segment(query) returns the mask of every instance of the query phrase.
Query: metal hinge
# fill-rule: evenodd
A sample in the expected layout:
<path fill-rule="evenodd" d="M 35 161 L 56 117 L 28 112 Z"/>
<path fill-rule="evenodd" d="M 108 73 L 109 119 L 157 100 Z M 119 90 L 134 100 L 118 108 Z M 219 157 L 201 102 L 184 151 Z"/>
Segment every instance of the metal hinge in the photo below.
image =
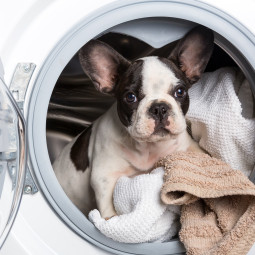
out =
<path fill-rule="evenodd" d="M 11 82 L 10 86 L 10 90 L 20 109 L 23 111 L 23 106 L 27 89 L 29 83 L 36 66 L 35 64 L 31 63 L 18 63 L 14 72 Z"/>
<path fill-rule="evenodd" d="M 26 92 L 33 73 L 35 69 L 36 65 L 33 63 L 18 63 L 14 72 L 11 82 L 10 86 L 10 90 L 13 96 L 22 112 L 23 112 L 23 109 Z M 27 165 L 26 173 L 24 189 L 24 193 L 27 194 L 34 194 L 39 191 L 38 190 L 38 189 L 33 178 L 30 170 L 28 166 Z M 8 167 L 10 175 L 14 178 L 15 178 L 16 174 L 14 174 L 14 169 L 12 165 Z"/>

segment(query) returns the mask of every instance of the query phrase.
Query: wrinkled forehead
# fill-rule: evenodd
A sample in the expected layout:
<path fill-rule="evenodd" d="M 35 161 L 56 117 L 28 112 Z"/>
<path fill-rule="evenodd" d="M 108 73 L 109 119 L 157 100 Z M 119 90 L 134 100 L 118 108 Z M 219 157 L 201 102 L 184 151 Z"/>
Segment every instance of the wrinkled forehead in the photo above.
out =
<path fill-rule="evenodd" d="M 163 59 L 156 57 L 147 57 L 140 60 L 143 60 L 143 66 L 141 74 L 142 82 L 142 89 L 141 87 L 142 93 L 146 96 L 148 96 L 157 98 L 161 95 L 170 93 L 172 89 L 180 83 L 180 81 L 177 77 L 175 72 L 173 68 L 170 67 L 172 66 Z"/>

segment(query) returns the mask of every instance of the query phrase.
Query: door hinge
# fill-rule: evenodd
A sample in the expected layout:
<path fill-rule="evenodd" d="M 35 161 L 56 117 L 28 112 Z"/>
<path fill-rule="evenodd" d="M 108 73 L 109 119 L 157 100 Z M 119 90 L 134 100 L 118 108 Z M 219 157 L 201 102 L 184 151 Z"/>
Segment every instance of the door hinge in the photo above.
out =
<path fill-rule="evenodd" d="M 36 67 L 37 66 L 33 63 L 23 62 L 25 63 L 18 63 L 16 67 L 11 81 L 10 88 L 9 88 L 18 106 L 21 110 L 23 113 L 23 108 L 26 94 L 28 86 L 34 71 Z M 27 194 L 34 194 L 39 191 L 32 176 L 31 171 L 27 165 L 26 172 L 24 188 L 24 193 Z M 13 177 L 13 183 L 14 185 L 15 174 L 14 176 L 15 170 L 15 165 L 14 167 L 13 165 L 8 167 L 10 175 Z"/>
<path fill-rule="evenodd" d="M 23 111 L 23 107 L 26 93 L 27 89 L 28 86 L 31 78 L 36 66 L 34 63 L 18 63 L 15 69 L 11 82 L 10 86 L 10 90 L 20 109 Z"/>

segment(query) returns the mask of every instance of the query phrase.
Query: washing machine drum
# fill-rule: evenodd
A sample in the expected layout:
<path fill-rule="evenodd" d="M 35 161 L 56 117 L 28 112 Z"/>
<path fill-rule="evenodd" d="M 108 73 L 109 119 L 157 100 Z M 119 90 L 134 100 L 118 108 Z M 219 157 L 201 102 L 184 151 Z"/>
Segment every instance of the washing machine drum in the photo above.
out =
<path fill-rule="evenodd" d="M 103 95 L 96 91 L 90 80 L 84 73 L 81 68 L 79 61 L 78 54 L 75 54 L 65 67 L 58 79 L 53 91 L 48 108 L 46 129 L 47 127 L 47 143 L 49 156 L 52 163 L 65 144 L 78 134 L 89 125 L 109 108 L 113 102 L 113 98 Z M 192 22 L 179 19 L 170 18 L 147 18 L 135 20 L 120 24 L 97 36 L 96 38 L 110 45 L 127 58 L 132 60 L 151 55 L 168 56 L 170 50 L 183 35 L 197 24 Z M 73 229 L 86 239 L 91 238 L 93 243 L 105 249 L 115 253 L 119 251 L 130 254 L 149 254 L 153 253 L 162 254 L 174 254 L 184 252 L 182 244 L 176 239 L 163 243 L 126 244 L 115 242 L 98 232 L 86 218 L 75 210 L 65 196 L 57 190 L 57 183 L 52 187 L 51 194 L 57 202 L 58 206 L 54 206 L 58 213 L 64 213 L 73 223 L 67 222 Z M 241 69 L 250 83 L 251 87 L 254 87 L 254 82 L 251 78 L 255 71 L 241 53 L 222 36 L 215 32 L 215 47 L 213 55 L 207 67 L 207 71 L 213 71 L 224 66 L 234 66 Z M 45 176 L 50 172 L 43 171 L 40 175 L 44 175 L 44 183 L 52 183 L 52 175 Z"/>
<path fill-rule="evenodd" d="M 20 202 L 22 196 L 25 172 L 26 158 L 26 150 L 25 146 L 26 142 L 25 129 L 24 121 L 21 113 L 16 103 L 9 90 L 5 85 L 0 76 L 0 249 L 3 244 L 10 230 L 15 218 Z"/>

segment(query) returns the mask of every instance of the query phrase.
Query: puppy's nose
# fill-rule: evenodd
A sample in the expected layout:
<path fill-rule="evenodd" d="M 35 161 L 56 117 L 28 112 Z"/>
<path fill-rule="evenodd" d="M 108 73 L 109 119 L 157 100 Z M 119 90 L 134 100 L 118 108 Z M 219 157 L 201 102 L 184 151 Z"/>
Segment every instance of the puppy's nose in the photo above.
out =
<path fill-rule="evenodd" d="M 156 120 L 160 120 L 160 121 L 164 119 L 168 116 L 168 111 L 170 107 L 167 104 L 163 103 L 156 103 L 152 105 L 149 110 L 150 115 Z"/>

